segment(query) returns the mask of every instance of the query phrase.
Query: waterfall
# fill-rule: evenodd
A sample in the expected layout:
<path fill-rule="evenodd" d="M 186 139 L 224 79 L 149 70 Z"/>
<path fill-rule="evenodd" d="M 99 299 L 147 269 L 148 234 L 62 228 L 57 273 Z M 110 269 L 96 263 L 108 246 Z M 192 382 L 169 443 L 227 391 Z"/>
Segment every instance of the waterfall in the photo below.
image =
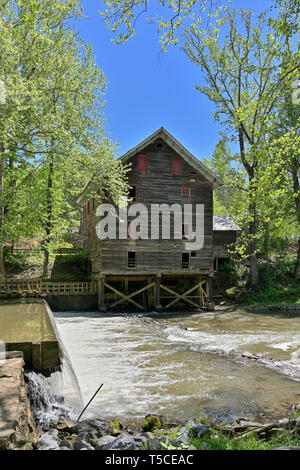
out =
<path fill-rule="evenodd" d="M 37 425 L 44 429 L 48 427 L 51 422 L 57 422 L 61 416 L 71 419 L 76 419 L 75 412 L 71 406 L 65 404 L 63 396 L 55 391 L 55 384 L 53 384 L 53 377 L 46 377 L 41 374 L 33 372 L 26 372 L 25 375 L 29 390 L 29 394 L 31 406 L 35 421 Z M 56 373 L 52 375 L 58 374 Z"/>
<path fill-rule="evenodd" d="M 71 386 L 75 393 L 75 397 L 72 401 L 72 405 L 79 410 L 83 409 L 84 403 L 82 394 L 78 379 L 75 372 L 70 358 L 67 350 L 64 344 L 61 336 L 56 324 L 52 311 L 49 306 L 45 300 L 45 308 L 47 309 L 48 315 L 55 333 L 57 340 L 58 340 L 61 354 L 62 368 L 63 380 L 65 384 L 71 381 Z"/>
<path fill-rule="evenodd" d="M 61 371 L 52 373 L 50 377 L 46 377 L 40 373 L 28 371 L 24 374 L 28 385 L 30 401 L 33 414 L 37 425 L 44 429 L 48 427 L 51 422 L 58 422 L 59 418 L 63 417 L 76 420 L 83 407 L 83 400 L 80 386 L 71 361 L 58 330 L 51 310 L 45 301 L 45 305 L 59 344 L 61 360 L 62 364 Z M 67 401 L 64 395 L 64 389 L 67 383 L 72 391 L 72 397 Z"/>

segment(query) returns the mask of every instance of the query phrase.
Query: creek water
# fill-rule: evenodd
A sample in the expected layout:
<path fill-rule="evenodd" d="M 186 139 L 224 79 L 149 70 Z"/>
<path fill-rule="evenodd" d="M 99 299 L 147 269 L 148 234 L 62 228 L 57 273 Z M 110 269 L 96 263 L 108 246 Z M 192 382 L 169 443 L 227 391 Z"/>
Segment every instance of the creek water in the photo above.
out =
<path fill-rule="evenodd" d="M 94 312 L 54 312 L 56 324 L 69 355 L 79 381 L 85 404 L 89 400 L 100 384 L 104 383 L 103 388 L 85 413 L 85 417 L 92 416 L 140 420 L 148 413 L 159 413 L 169 418 L 186 419 L 205 412 L 224 422 L 229 421 L 240 415 L 263 420 L 285 416 L 293 404 L 300 402 L 300 313 L 290 311 L 274 313 L 250 313 L 242 311 L 183 314 L 150 318 L 131 314 L 106 315 Z M 233 350 L 261 354 L 260 360 L 246 360 L 242 362 L 229 352 Z M 75 406 L 73 387 L 65 385 L 64 392 L 67 402 Z"/>

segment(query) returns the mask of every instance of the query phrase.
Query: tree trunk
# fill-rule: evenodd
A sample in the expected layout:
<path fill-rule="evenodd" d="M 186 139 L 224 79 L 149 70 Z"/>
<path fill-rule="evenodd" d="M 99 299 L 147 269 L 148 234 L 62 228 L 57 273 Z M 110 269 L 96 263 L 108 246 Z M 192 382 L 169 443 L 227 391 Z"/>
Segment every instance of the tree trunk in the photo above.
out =
<path fill-rule="evenodd" d="M 251 287 L 255 287 L 258 283 L 259 279 L 258 272 L 257 264 L 257 260 L 255 255 L 251 254 L 249 258 L 250 264 L 250 269 L 249 274 L 248 285 Z"/>
<path fill-rule="evenodd" d="M 254 165 L 250 165 L 246 158 L 244 136 L 242 128 L 240 126 L 239 131 L 239 143 L 241 160 L 248 174 L 249 180 L 249 212 L 248 216 L 250 217 L 249 224 L 249 234 L 250 239 L 248 247 L 249 260 L 250 266 L 248 281 L 247 283 L 249 287 L 255 287 L 258 283 L 258 274 L 256 254 L 256 243 L 257 225 L 257 221 L 256 204 L 253 196 L 255 193 L 255 172 Z"/>
<path fill-rule="evenodd" d="M 52 222 L 52 199 L 53 177 L 54 166 L 53 157 L 52 153 L 50 156 L 49 169 L 47 187 L 47 203 L 46 212 L 47 214 L 45 232 L 44 245 L 43 249 L 44 253 L 44 257 L 43 270 L 42 277 L 48 277 L 49 259 L 49 244 L 51 240 Z"/>
<path fill-rule="evenodd" d="M 294 274 L 295 280 L 300 280 L 300 238 L 299 236 L 298 243 L 298 247 L 297 258 L 295 266 Z"/>
<path fill-rule="evenodd" d="M 2 144 L 0 147 L 0 278 L 1 280 L 5 278 L 5 273 L 4 250 L 4 227 L 5 213 L 4 190 L 4 182 L 5 160 L 5 152 L 4 147 Z"/>
<path fill-rule="evenodd" d="M 293 185 L 294 194 L 295 198 L 296 212 L 298 224 L 299 227 L 300 225 L 300 196 L 299 173 L 299 169 L 300 171 L 299 164 L 298 155 L 297 155 L 294 162 L 293 163 L 292 167 Z M 298 249 L 296 262 L 294 270 L 294 276 L 295 280 L 300 280 L 300 237 L 299 235 L 298 244 Z"/>

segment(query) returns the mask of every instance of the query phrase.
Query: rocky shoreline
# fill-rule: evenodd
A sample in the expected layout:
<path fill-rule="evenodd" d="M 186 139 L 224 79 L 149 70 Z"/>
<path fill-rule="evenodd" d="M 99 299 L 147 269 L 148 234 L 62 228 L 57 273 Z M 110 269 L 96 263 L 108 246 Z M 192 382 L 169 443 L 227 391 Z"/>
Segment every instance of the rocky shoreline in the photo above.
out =
<path fill-rule="evenodd" d="M 236 440 L 249 438 L 251 436 L 266 442 L 281 436 L 298 440 L 300 436 L 300 417 L 288 418 L 265 424 L 250 421 L 246 418 L 240 418 L 230 425 L 224 426 L 209 423 L 207 418 L 189 420 L 184 423 L 167 423 L 158 415 L 147 415 L 143 423 L 128 423 L 116 421 L 110 422 L 96 418 L 83 420 L 79 422 L 71 420 L 67 417 L 60 417 L 57 423 L 50 423 L 47 429 L 43 429 L 33 448 L 40 450 L 150 450 L 158 451 L 175 450 L 185 450 L 189 451 L 200 450 L 207 450 L 206 438 L 215 438 L 217 433 Z M 274 447 L 274 449 L 287 449 L 300 450 L 300 441 L 298 446 L 292 446 Z M 195 438 L 199 442 L 198 449 L 193 445 Z"/>

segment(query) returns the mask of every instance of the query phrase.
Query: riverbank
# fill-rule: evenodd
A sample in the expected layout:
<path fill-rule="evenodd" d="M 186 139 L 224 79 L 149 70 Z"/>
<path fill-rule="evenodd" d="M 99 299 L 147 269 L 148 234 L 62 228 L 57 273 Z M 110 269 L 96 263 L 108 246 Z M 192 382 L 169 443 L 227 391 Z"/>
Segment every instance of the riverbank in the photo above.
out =
<path fill-rule="evenodd" d="M 283 419 L 270 423 L 264 424 L 250 421 L 246 418 L 240 418 L 230 425 L 222 426 L 212 422 L 206 417 L 191 419 L 184 423 L 166 423 L 161 416 L 153 415 L 148 415 L 142 423 L 130 423 L 115 421 L 110 422 L 99 419 L 84 420 L 78 423 L 62 416 L 57 423 L 51 423 L 46 431 L 45 430 L 36 445 L 36 449 L 41 450 L 160 450 L 249 450 L 295 449 L 300 450 L 300 420 L 299 413 L 295 412 L 289 419 Z"/>
<path fill-rule="evenodd" d="M 285 446 L 299 446 L 299 414 L 294 404 L 300 402 L 299 387 L 300 371 L 299 364 L 300 312 L 248 312 L 229 308 L 213 312 L 169 314 L 169 316 L 150 313 L 146 315 L 126 314 L 113 315 L 96 312 L 54 312 L 56 327 L 73 364 L 83 393 L 85 404 L 102 382 L 103 387 L 91 404 L 80 422 L 76 421 L 84 404 L 73 406 L 74 384 L 66 385 L 65 376 L 67 364 L 64 360 L 64 382 L 61 373 L 57 372 L 48 378 L 34 372 L 26 372 L 26 379 L 30 392 L 31 409 L 34 415 L 39 438 L 29 448 L 45 450 L 54 449 L 101 449 L 111 445 L 130 450 L 136 448 L 153 450 L 171 447 L 193 446 L 197 449 L 267 449 Z M 146 413 L 162 414 L 161 423 L 152 429 L 142 427 Z M 201 436 L 196 434 L 199 424 L 210 429 Z M 180 438 L 185 435 L 185 444 Z"/>
<path fill-rule="evenodd" d="M 300 404 L 287 411 L 290 417 L 267 423 L 254 422 L 247 417 L 236 418 L 233 422 L 223 425 L 206 416 L 202 416 L 184 421 L 167 419 L 157 415 L 148 415 L 141 421 L 125 421 L 109 420 L 97 417 L 77 421 L 75 410 L 64 403 L 64 397 L 56 395 L 49 385 L 47 378 L 33 372 L 26 372 L 27 385 L 24 380 L 22 356 L 18 353 L 8 353 L 0 369 L 1 392 L 0 399 L 2 412 L 0 444 L 0 450 L 113 450 L 152 450 L 156 451 L 179 450 L 193 451 L 198 450 L 243 450 L 300 449 Z"/>

